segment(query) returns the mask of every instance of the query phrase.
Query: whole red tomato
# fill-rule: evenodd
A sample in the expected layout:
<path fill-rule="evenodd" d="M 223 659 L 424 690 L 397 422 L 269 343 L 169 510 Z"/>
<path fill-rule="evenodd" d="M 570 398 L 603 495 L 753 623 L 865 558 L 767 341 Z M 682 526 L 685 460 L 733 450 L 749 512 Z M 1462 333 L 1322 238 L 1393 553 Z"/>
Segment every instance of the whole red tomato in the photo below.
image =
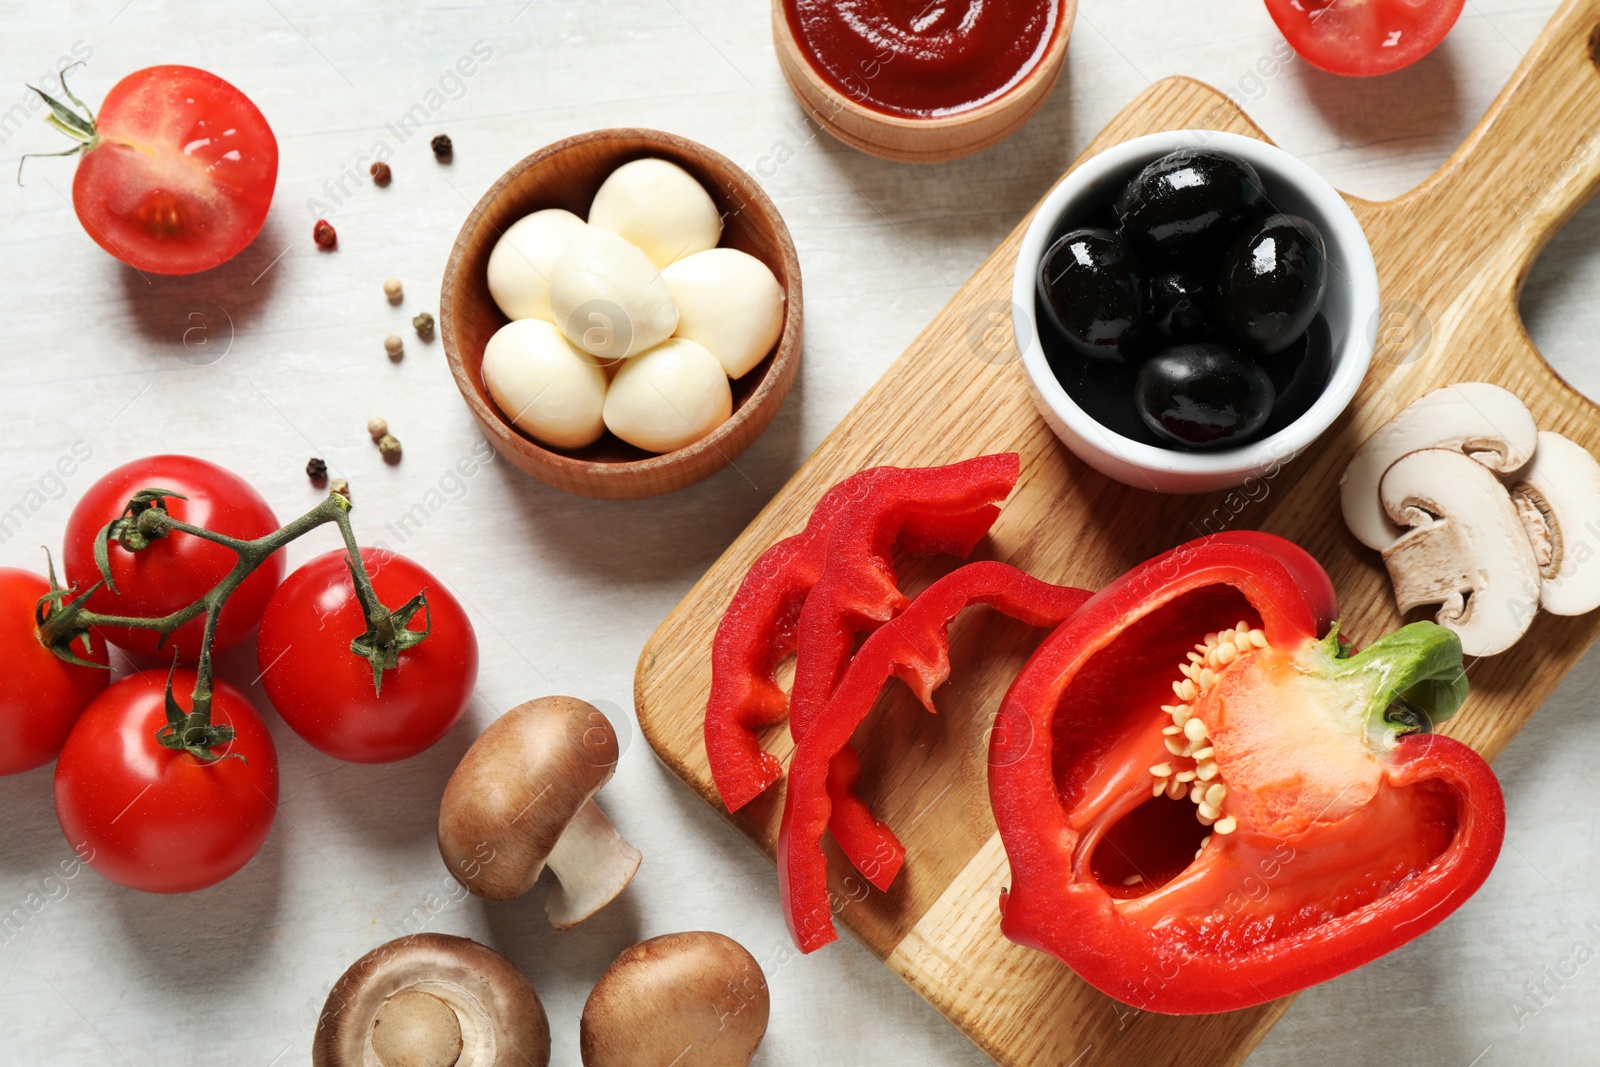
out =
<path fill-rule="evenodd" d="M 262 228 L 274 190 L 279 156 L 275 137 L 260 111 L 240 90 L 215 75 L 189 66 L 161 65 L 130 73 L 109 91 L 96 117 L 73 182 L 73 205 L 88 235 L 115 257 L 143 272 L 187 275 L 216 266 L 240 253 Z"/>
<path fill-rule="evenodd" d="M 1434 49 L 1453 27 L 1464 7 L 1465 0 L 1265 0 L 1270 15 L 1296 52 L 1313 65 L 1332 73 L 1365 76 L 1392 72 L 1417 61 Z"/>
<path fill-rule="evenodd" d="M 397 668 L 383 671 L 381 694 L 376 692 L 370 662 L 350 652 L 350 643 L 368 628 L 342 549 L 315 558 L 291 574 L 270 600 L 258 637 L 258 662 L 265 689 L 281 716 L 302 738 L 322 752 L 347 761 L 367 763 L 390 762 L 418 754 L 438 741 L 461 718 L 473 690 L 479 662 L 475 632 L 461 604 L 423 568 L 406 558 L 381 549 L 363 548 L 360 552 L 379 600 L 392 611 L 425 590 L 432 631 L 421 643 L 399 653 Z M 418 611 L 407 626 L 412 631 L 424 630 L 425 612 Z"/>
<path fill-rule="evenodd" d="M 187 752 L 165 748 L 156 739 L 167 719 L 164 706 L 165 672 L 148 672 L 116 682 L 89 705 L 66 742 L 54 773 L 57 817 L 70 845 L 101 875 L 126 887 L 160 893 L 190 892 L 219 882 L 242 868 L 260 849 L 274 821 L 279 789 L 278 766 L 274 744 L 259 714 L 241 692 L 224 682 L 216 681 L 211 722 L 235 729 L 235 739 L 215 750 L 222 758 L 208 764 Z M 192 670 L 177 670 L 171 682 L 179 705 L 187 712 L 196 676 Z"/>
<path fill-rule="evenodd" d="M 159 455 L 136 460 L 113 470 L 94 483 L 73 510 L 66 529 L 63 562 L 67 581 L 83 591 L 102 578 L 94 559 L 94 544 L 100 530 L 119 516 L 136 491 L 149 488 L 172 490 L 187 499 L 166 498 L 165 507 L 174 518 L 240 539 L 255 539 L 277 530 L 279 523 L 265 500 L 251 486 L 227 470 L 203 460 L 182 455 Z M 90 611 L 126 616 L 159 617 L 184 608 L 204 595 L 233 568 L 237 557 L 231 549 L 176 530 L 134 553 L 113 542 L 107 549 L 116 591 L 104 586 L 89 600 Z M 239 585 L 220 612 L 213 650 L 219 652 L 240 643 L 253 630 L 286 569 L 282 553 L 275 553 Z M 184 663 L 197 662 L 204 625 L 203 615 L 181 626 L 163 646 L 156 631 L 105 627 L 104 637 L 121 648 L 151 657 L 170 658 L 176 646 Z"/>
<path fill-rule="evenodd" d="M 41 766 L 56 757 L 77 719 L 93 698 L 107 687 L 110 671 L 70 664 L 59 658 L 39 641 L 35 619 L 35 605 L 49 590 L 47 579 L 27 571 L 0 567 L 0 658 L 5 664 L 0 670 L 0 775 L 9 775 Z M 72 645 L 74 654 L 104 665 L 107 656 L 103 642 L 94 642 L 91 650 L 81 638 Z"/>

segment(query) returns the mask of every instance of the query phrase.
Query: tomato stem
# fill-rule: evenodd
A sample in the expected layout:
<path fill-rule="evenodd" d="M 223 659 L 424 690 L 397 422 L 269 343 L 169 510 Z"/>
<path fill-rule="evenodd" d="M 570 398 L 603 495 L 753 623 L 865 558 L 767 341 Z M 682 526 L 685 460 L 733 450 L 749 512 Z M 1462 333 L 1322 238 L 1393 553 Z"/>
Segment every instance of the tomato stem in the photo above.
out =
<path fill-rule="evenodd" d="M 85 61 L 78 61 L 62 69 L 59 76 L 62 93 L 77 107 L 76 111 L 34 86 L 26 86 L 46 102 L 52 111 L 45 121 L 75 142 L 71 148 L 58 152 L 24 154 L 19 160 L 17 181 L 20 186 L 23 166 L 29 158 L 39 157 L 75 155 L 95 146 L 100 139 L 93 110 L 73 93 L 68 86 L 66 76 L 69 71 L 83 65 Z"/>
<path fill-rule="evenodd" d="M 157 736 L 163 747 L 187 751 L 208 763 L 221 757 L 211 750 L 232 740 L 232 728 L 210 723 L 214 690 L 212 653 L 218 617 L 228 598 L 264 561 L 299 537 L 330 522 L 338 526 L 348 552 L 347 563 L 368 628 L 350 643 L 351 652 L 372 664 L 375 688 L 381 693 L 382 672 L 399 667 L 399 653 L 419 644 L 432 630 L 424 590 L 393 612 L 380 602 L 364 564 L 349 517 L 351 501 L 335 491 L 312 510 L 271 533 L 252 540 L 242 540 L 176 519 L 166 508 L 167 498 L 182 498 L 168 490 L 144 489 L 134 495 L 119 518 L 101 529 L 94 552 L 103 580 L 83 593 L 60 586 L 50 566 L 50 592 L 40 599 L 36 612 L 39 640 L 61 659 L 76 663 L 85 662 L 70 647 L 80 636 L 87 645 L 91 628 L 115 627 L 152 630 L 162 635 L 160 644 L 181 626 L 204 614 L 205 620 L 189 712 L 181 710 L 172 693 L 169 673 L 167 697 L 168 722 Z M 158 618 L 99 613 L 86 607 L 88 599 L 102 584 L 116 592 L 109 560 L 109 544 L 115 540 L 124 551 L 137 552 L 175 532 L 197 537 L 230 549 L 238 557 L 232 569 L 200 598 L 183 608 Z M 420 632 L 408 628 L 418 609 L 424 611 L 427 624 Z"/>

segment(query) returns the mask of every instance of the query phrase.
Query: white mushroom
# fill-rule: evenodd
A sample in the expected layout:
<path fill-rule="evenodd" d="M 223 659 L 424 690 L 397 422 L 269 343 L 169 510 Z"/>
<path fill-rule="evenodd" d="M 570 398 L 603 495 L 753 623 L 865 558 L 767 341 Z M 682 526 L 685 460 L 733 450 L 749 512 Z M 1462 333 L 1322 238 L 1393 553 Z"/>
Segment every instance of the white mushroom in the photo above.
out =
<path fill-rule="evenodd" d="M 1525 633 L 1537 611 L 1540 574 L 1534 552 L 1512 499 L 1492 470 L 1459 451 L 1428 448 L 1405 455 L 1388 468 L 1378 491 L 1387 519 L 1408 530 L 1382 552 L 1402 613 L 1424 605 L 1439 604 L 1436 622 L 1457 632 L 1465 655 L 1491 656 L 1510 647 Z"/>
<path fill-rule="evenodd" d="M 544 209 L 517 220 L 498 239 L 490 255 L 486 269 L 488 286 L 495 303 L 509 319 L 537 318 L 554 322 L 549 293 L 549 279 L 555 261 L 570 239 L 583 229 L 586 223 L 576 215 L 563 209 Z"/>
<path fill-rule="evenodd" d="M 484 383 L 495 403 L 514 424 L 544 444 L 559 448 L 580 448 L 598 439 L 605 432 L 602 414 L 607 386 L 606 374 L 595 358 L 575 347 L 556 326 L 540 319 L 521 319 L 502 326 L 485 345 L 482 369 Z"/>
<path fill-rule="evenodd" d="M 783 330 L 785 294 L 770 268 L 756 257 L 732 248 L 712 248 L 679 260 L 661 271 L 680 316 L 676 336 L 699 342 L 719 360 L 729 378 L 737 380 L 760 363 L 776 344 Z"/>
<path fill-rule="evenodd" d="M 578 924 L 619 895 L 636 873 L 642 857 L 618 832 L 592 798 L 614 773 L 620 751 L 612 725 L 596 707 L 571 697 L 551 696 L 525 702 L 493 722 L 466 752 L 448 782 L 439 808 L 438 845 L 449 872 L 474 895 L 497 900 L 512 900 L 531 889 L 548 863 L 559 883 L 545 901 L 551 925 L 564 930 Z"/>
<path fill-rule="evenodd" d="M 1600 607 L 1600 506 L 1600 462 L 1582 446 L 1559 434 L 1541 430 L 1534 458 L 1510 491 L 1526 527 L 1541 574 L 1540 606 L 1555 615 L 1580 615 Z"/>
<path fill-rule="evenodd" d="M 701 184 L 682 167 L 662 159 L 648 158 L 627 163 L 615 170 L 600 187 L 592 201 L 589 214 L 589 224 L 617 234 L 641 248 L 657 267 L 664 267 L 678 259 L 717 246 L 722 232 L 722 221 L 714 201 Z"/>
<path fill-rule="evenodd" d="M 447 934 L 423 933 L 398 938 L 376 948 L 352 964 L 332 987 L 318 1021 L 310 1059 L 315 1067 L 547 1067 L 550 1055 L 550 1035 L 546 1013 L 533 987 L 509 959 L 479 943 Z"/>
<path fill-rule="evenodd" d="M 549 297 L 554 321 L 573 344 L 596 356 L 607 359 L 637 355 L 670 337 L 678 325 L 678 312 L 657 266 L 637 247 L 616 234 L 595 226 L 587 226 L 569 240 L 551 268 Z"/>
<path fill-rule="evenodd" d="M 672 338 L 642 355 L 627 360 L 615 374 L 606 393 L 603 411 L 605 425 L 619 438 L 642 449 L 660 454 L 681 448 L 704 438 L 729 418 L 732 410 L 732 393 L 722 366 L 703 346 L 684 338 Z"/>
<path fill-rule="evenodd" d="M 1538 432 L 1531 414 L 1521 400 L 1503 388 L 1484 382 L 1463 382 L 1426 393 L 1382 426 L 1359 448 L 1341 478 L 1341 504 L 1346 525 L 1363 544 L 1383 552 L 1402 534 L 1388 519 L 1379 503 L 1378 487 L 1386 472 L 1400 457 L 1422 449 L 1450 449 L 1465 454 L 1501 474 L 1512 475 L 1534 455 Z"/>

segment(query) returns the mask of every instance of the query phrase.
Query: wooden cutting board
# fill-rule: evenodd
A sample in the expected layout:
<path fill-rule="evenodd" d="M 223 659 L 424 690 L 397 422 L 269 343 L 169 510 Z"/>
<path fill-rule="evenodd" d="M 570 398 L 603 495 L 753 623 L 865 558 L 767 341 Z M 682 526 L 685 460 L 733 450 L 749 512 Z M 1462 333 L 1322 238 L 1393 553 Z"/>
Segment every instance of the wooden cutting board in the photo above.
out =
<path fill-rule="evenodd" d="M 1250 492 L 1163 497 L 1110 482 L 1081 463 L 1053 438 L 1028 397 L 1011 330 L 1010 287 L 1023 221 L 662 624 L 642 653 L 636 676 L 636 708 L 641 727 L 663 762 L 720 812 L 701 737 L 712 635 L 722 612 L 753 559 L 771 543 L 798 530 L 825 489 L 858 469 L 880 464 L 929 465 L 1007 449 L 1022 453 L 1022 478 L 979 556 L 1006 560 L 1050 581 L 1096 588 L 1147 557 L 1206 532 L 1227 528 L 1262 528 L 1300 542 L 1326 566 L 1341 594 L 1346 631 L 1360 644 L 1400 624 L 1380 561 L 1347 533 L 1340 518 L 1335 485 L 1356 445 L 1422 392 L 1462 379 L 1497 382 L 1525 399 L 1540 424 L 1600 451 L 1600 410 L 1556 376 L 1531 343 L 1518 316 L 1518 296 L 1530 265 L 1553 232 L 1587 199 L 1600 179 L 1600 77 L 1595 60 L 1600 0 L 1568 0 L 1482 121 L 1437 174 L 1402 197 L 1381 204 L 1348 197 L 1374 248 L 1385 307 L 1374 364 L 1350 411 L 1310 450 Z M 998 931 L 996 899 L 1009 874 L 986 798 L 987 731 L 1002 694 L 1042 634 L 976 610 L 953 627 L 953 681 L 937 694 L 941 715 L 929 716 L 896 684 L 860 731 L 866 796 L 909 848 L 905 869 L 889 894 L 868 890 L 829 843 L 839 920 L 992 1057 L 1006 1065 L 1240 1064 L 1289 1002 L 1224 1015 L 1182 1018 L 1135 1012 L 1093 990 L 1050 956 L 1010 944 Z M 1472 696 L 1447 731 L 1491 757 L 1499 752 L 1597 637 L 1599 614 L 1578 618 L 1541 617 L 1513 652 L 1471 664 Z M 1175 128 L 1214 128 L 1264 138 L 1262 131 L 1220 93 L 1192 80 L 1171 77 L 1146 90 L 1093 141 L 1084 158 L 1132 136 Z M 774 854 L 782 802 L 781 786 L 731 819 L 769 857 Z M 904 586 L 913 592 L 954 564 L 947 560 L 903 565 Z M 765 741 L 784 760 L 792 745 L 779 727 Z"/>

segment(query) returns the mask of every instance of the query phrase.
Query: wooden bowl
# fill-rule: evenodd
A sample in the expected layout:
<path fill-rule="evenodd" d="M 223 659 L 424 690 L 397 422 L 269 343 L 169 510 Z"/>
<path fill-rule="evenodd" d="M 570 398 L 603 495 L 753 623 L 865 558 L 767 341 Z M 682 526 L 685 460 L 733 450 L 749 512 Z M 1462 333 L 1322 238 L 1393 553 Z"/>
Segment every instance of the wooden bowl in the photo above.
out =
<path fill-rule="evenodd" d="M 723 468 L 744 451 L 772 421 L 795 379 L 800 359 L 803 314 L 800 269 L 790 234 L 771 200 L 749 175 L 721 154 L 686 138 L 650 129 L 604 129 L 560 140 L 524 158 L 503 175 L 476 204 L 458 235 L 445 270 L 440 301 L 441 336 L 449 365 L 466 403 L 496 449 L 520 469 L 557 488 L 589 497 L 628 499 L 658 495 L 684 488 Z M 767 264 L 787 294 L 784 327 L 774 350 L 754 369 L 731 383 L 734 401 L 733 415 L 708 436 L 684 448 L 658 455 L 638 449 L 609 434 L 581 450 L 558 450 L 537 443 L 505 417 L 489 396 L 481 373 L 485 343 L 507 321 L 488 292 L 487 260 L 501 233 L 518 219 L 539 209 L 563 208 L 585 218 L 598 187 L 620 165 L 646 156 L 666 159 L 683 167 L 706 187 L 724 218 L 721 246 L 742 250 Z"/>
<path fill-rule="evenodd" d="M 1051 39 L 1037 65 L 1008 91 L 983 105 L 951 115 L 929 118 L 897 116 L 867 108 L 823 78 L 808 59 L 796 39 L 787 16 L 785 0 L 772 0 L 773 31 L 779 64 L 791 88 L 811 118 L 839 140 L 869 154 L 900 162 L 936 162 L 963 157 L 994 145 L 1014 133 L 1041 107 L 1061 74 L 1078 0 L 1058 0 L 1058 17 Z"/>

